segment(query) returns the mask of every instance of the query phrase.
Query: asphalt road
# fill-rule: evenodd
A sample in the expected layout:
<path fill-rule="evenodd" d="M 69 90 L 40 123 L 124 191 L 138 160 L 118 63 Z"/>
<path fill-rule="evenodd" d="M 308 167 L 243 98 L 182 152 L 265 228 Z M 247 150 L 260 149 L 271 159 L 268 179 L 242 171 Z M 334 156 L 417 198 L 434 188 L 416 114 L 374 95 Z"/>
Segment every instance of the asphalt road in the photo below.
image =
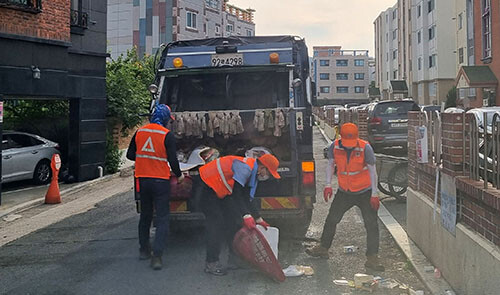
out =
<path fill-rule="evenodd" d="M 346 213 L 344 220 L 338 225 L 336 238 L 330 252 L 332 257 L 328 260 L 319 260 L 308 257 L 303 249 L 319 237 L 328 209 L 321 196 L 326 161 L 322 157 L 322 149 L 325 143 L 315 129 L 315 155 L 317 160 L 318 202 L 315 206 L 312 222 L 305 240 L 289 239 L 280 241 L 279 258 L 283 267 L 293 264 L 308 265 L 313 267 L 315 274 L 310 277 L 289 278 L 285 283 L 277 284 L 253 270 L 237 270 L 224 277 L 214 277 L 203 272 L 204 258 L 204 232 L 200 228 L 173 232 L 169 237 L 168 248 L 163 258 L 165 267 L 162 271 L 152 271 L 147 262 L 138 260 L 137 222 L 138 218 L 134 208 L 132 191 L 118 195 L 101 202 L 95 209 L 69 218 L 33 233 L 0 248 L 0 294 L 190 294 L 230 294 L 247 295 L 272 294 L 351 294 L 350 288 L 333 285 L 333 279 L 352 278 L 355 273 L 364 272 L 365 233 L 359 211 L 356 207 Z M 423 289 L 422 284 L 407 265 L 406 260 L 386 230 L 381 226 L 381 256 L 388 270 L 380 276 L 395 278 L 417 289 Z M 360 251 L 350 255 L 341 253 L 345 245 L 356 245 Z M 374 294 L 400 294 L 399 290 L 380 290 Z"/>

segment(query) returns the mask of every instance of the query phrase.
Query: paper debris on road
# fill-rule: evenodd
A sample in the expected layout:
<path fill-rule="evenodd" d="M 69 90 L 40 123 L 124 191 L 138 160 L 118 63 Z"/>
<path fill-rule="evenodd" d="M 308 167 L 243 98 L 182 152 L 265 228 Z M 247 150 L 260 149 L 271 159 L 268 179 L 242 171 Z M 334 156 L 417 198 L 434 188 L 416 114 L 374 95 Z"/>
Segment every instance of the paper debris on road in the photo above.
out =
<path fill-rule="evenodd" d="M 345 280 L 335 280 L 333 281 L 335 285 L 342 286 L 349 286 L 349 281 Z"/>
<path fill-rule="evenodd" d="M 392 279 L 383 279 L 385 280 L 381 280 L 379 284 L 380 288 L 391 289 L 393 289 L 399 286 L 400 284 L 396 280 Z"/>
<path fill-rule="evenodd" d="M 18 219 L 22 218 L 22 215 L 15 214 L 11 214 L 9 215 L 8 215 L 2 218 L 6 222 L 11 222 Z"/>
<path fill-rule="evenodd" d="M 286 269 L 282 269 L 286 277 L 298 277 L 303 275 L 307 276 L 311 276 L 314 275 L 314 271 L 311 266 L 294 265 L 289 265 Z"/>

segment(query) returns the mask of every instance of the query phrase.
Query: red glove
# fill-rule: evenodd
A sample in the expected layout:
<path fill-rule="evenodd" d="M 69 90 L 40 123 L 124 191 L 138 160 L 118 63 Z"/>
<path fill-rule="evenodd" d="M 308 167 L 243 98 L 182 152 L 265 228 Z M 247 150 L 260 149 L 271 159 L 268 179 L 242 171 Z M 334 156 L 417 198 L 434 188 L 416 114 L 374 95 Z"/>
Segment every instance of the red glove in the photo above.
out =
<path fill-rule="evenodd" d="M 370 204 L 373 209 L 373 210 L 378 211 L 378 210 L 380 206 L 380 202 L 378 196 L 372 196 L 370 199 Z"/>
<path fill-rule="evenodd" d="M 332 188 L 330 186 L 326 186 L 324 189 L 324 198 L 325 202 L 328 202 L 331 198 L 333 194 Z"/>
<path fill-rule="evenodd" d="M 243 217 L 243 225 L 248 229 L 252 229 L 256 228 L 256 223 L 254 219 L 251 215 L 248 214 Z"/>
<path fill-rule="evenodd" d="M 257 219 L 256 222 L 257 224 L 262 226 L 262 228 L 263 226 L 266 231 L 269 226 L 270 226 L 265 220 L 264 221 L 262 217 L 261 217 Z"/>

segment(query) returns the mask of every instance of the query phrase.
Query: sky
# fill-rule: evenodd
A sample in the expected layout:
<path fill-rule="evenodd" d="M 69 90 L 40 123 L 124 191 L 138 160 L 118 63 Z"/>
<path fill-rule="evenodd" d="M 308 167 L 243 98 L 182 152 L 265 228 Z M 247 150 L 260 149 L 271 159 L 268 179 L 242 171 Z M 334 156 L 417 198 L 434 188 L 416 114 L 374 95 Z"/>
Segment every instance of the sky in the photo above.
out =
<path fill-rule="evenodd" d="M 251 8 L 255 10 L 256 35 L 297 35 L 305 38 L 310 52 L 313 46 L 328 45 L 338 45 L 345 49 L 370 50 L 370 56 L 374 56 L 374 29 L 373 22 L 381 12 L 396 4 L 397 0 L 230 0 L 229 3 L 242 8 Z"/>

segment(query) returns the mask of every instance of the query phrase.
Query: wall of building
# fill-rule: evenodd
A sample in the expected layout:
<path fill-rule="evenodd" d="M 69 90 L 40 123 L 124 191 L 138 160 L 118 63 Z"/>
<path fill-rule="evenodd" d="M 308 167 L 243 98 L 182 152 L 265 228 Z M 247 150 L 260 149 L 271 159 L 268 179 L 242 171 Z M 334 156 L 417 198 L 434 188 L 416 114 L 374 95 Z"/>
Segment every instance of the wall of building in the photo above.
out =
<path fill-rule="evenodd" d="M 455 47 L 456 54 L 456 58 L 455 62 L 456 66 L 455 72 L 455 76 L 458 75 L 458 72 L 461 66 L 468 66 L 468 48 L 467 44 L 468 40 L 467 30 L 468 26 L 467 17 L 467 13 L 466 0 L 455 0 L 455 9 L 454 16 L 455 20 L 456 40 L 456 49 Z M 462 52 L 462 60 L 460 58 Z"/>
<path fill-rule="evenodd" d="M 134 22 L 129 21 L 133 18 L 134 12 L 133 0 L 108 0 L 107 36 L 108 50 L 112 57 L 116 58 L 121 55 L 126 53 L 131 47 L 130 46 L 133 42 L 133 28 Z M 136 14 L 138 17 L 139 11 L 137 10 Z M 136 22 L 137 28 L 138 31 L 138 22 Z"/>
<path fill-rule="evenodd" d="M 316 73 L 313 77 L 316 83 L 318 100 L 325 99 L 333 100 L 334 103 L 343 104 L 350 102 L 367 102 L 368 98 L 367 93 L 370 82 L 369 61 L 368 51 L 364 50 L 342 50 L 340 46 L 334 46 L 330 47 L 313 47 L 313 64 Z M 341 93 L 337 91 L 337 87 L 348 87 L 348 93 Z M 347 66 L 337 66 L 337 60 L 347 60 Z M 337 74 L 347 74 L 347 80 L 337 80 Z M 321 93 L 321 87 L 330 87 L 330 93 Z M 365 75 L 362 80 L 355 80 L 356 73 Z M 321 80 L 321 74 L 329 74 L 329 80 Z M 355 66 L 355 60 L 361 60 L 364 66 Z M 362 93 L 355 93 L 355 87 L 363 87 Z M 321 66 L 321 60 L 329 61 L 329 66 Z"/>
<path fill-rule="evenodd" d="M 41 38 L 46 39 L 64 41 L 70 41 L 69 19 L 70 15 L 70 3 L 66 0 L 55 0 L 53 1 L 42 1 L 42 13 L 32 13 L 11 9 L 3 8 L 0 15 L 0 32 L 4 33 Z"/>

